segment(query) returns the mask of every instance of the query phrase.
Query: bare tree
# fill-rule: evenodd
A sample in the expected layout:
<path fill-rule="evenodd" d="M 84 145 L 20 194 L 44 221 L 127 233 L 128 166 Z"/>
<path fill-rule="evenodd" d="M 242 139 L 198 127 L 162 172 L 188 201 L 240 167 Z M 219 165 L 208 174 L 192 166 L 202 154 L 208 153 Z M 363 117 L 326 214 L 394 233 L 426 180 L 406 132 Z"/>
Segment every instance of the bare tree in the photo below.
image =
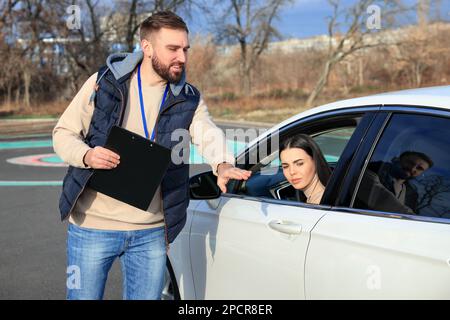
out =
<path fill-rule="evenodd" d="M 214 72 L 215 61 L 217 60 L 217 48 L 210 37 L 203 37 L 197 36 L 191 40 L 191 48 L 189 56 L 189 62 L 187 66 L 188 70 L 189 81 L 193 83 L 200 88 L 202 92 L 205 92 L 210 85 L 211 87 L 211 78 L 215 77 Z"/>
<path fill-rule="evenodd" d="M 134 46 L 134 37 L 138 29 L 139 25 L 138 16 L 137 18 L 138 13 L 137 9 L 139 0 L 131 0 L 128 18 L 127 24 L 126 41 L 128 51 L 132 51 Z"/>
<path fill-rule="evenodd" d="M 77 91 L 83 82 L 102 65 L 115 44 L 126 44 L 129 49 L 133 50 L 134 38 L 140 22 L 152 12 L 167 9 L 189 13 L 189 6 L 194 0 L 156 0 L 152 1 L 136 0 L 116 0 L 112 1 L 92 0 L 0 0 L 0 57 L 3 63 L 0 79 L 0 94 L 7 104 L 10 104 L 15 91 L 16 103 L 29 109 L 34 101 L 41 101 L 52 94 L 51 88 L 66 91 Z M 81 25 L 76 29 L 70 29 L 67 24 L 70 14 L 66 9 L 75 4 L 80 10 Z M 53 99 L 65 95 L 64 94 L 53 95 Z M 63 90 L 64 86 L 71 90 Z M 68 92 L 66 97 L 73 95 Z"/>
<path fill-rule="evenodd" d="M 417 25 L 410 26 L 403 29 L 404 39 L 397 45 L 386 48 L 386 52 L 395 62 L 391 73 L 397 76 L 400 75 L 407 79 L 409 86 L 420 87 L 423 83 L 424 77 L 428 71 L 431 71 L 441 58 L 448 55 L 450 51 L 449 47 L 445 45 L 445 41 L 442 36 L 448 30 L 445 23 L 439 22 L 429 22 L 430 9 L 434 8 L 437 17 L 440 17 L 440 1 L 423 0 L 418 2 L 415 8 L 418 18 Z M 440 73 L 445 75 L 445 72 Z"/>
<path fill-rule="evenodd" d="M 12 12 L 16 6 L 20 1 L 21 0 L 13 0 L 15 1 L 9 0 L 1 0 L 0 3 L 0 27 L 3 28 L 11 16 Z"/>
<path fill-rule="evenodd" d="M 407 76 L 410 86 L 420 87 L 423 81 L 423 75 L 432 63 L 432 52 L 440 48 L 431 45 L 433 40 L 433 36 L 430 27 L 412 27 L 409 31 L 409 35 L 406 40 L 391 50 L 392 57 L 397 63 L 397 67 Z"/>
<path fill-rule="evenodd" d="M 17 81 L 20 75 L 16 66 L 19 64 L 19 59 L 16 58 L 20 55 L 20 52 L 12 46 L 10 44 L 9 38 L 11 38 L 13 31 L 14 18 L 13 15 L 15 8 L 19 1 L 12 1 L 2 0 L 0 3 L 0 58 L 2 62 L 2 68 L 0 80 L 0 88 L 6 90 L 6 95 L 5 104 L 9 106 L 11 104 L 12 90 L 17 85 Z"/>
<path fill-rule="evenodd" d="M 225 22 L 218 27 L 218 40 L 227 40 L 233 43 L 238 43 L 240 50 L 240 57 L 241 93 L 247 96 L 251 94 L 251 83 L 252 73 L 261 55 L 267 48 L 270 40 L 274 38 L 280 38 L 280 33 L 274 28 L 273 24 L 281 8 L 291 0 L 269 0 L 265 1 L 247 0 L 229 0 L 224 11 L 225 15 L 218 20 Z"/>
<path fill-rule="evenodd" d="M 91 75 L 92 75 L 105 60 L 109 52 L 113 39 L 108 38 L 108 26 L 106 22 L 110 20 L 113 12 L 109 4 L 106 5 L 97 0 L 85 0 L 76 2 L 79 6 L 81 11 L 81 24 L 79 29 L 69 29 L 66 24 L 66 9 L 76 1 L 70 0 L 64 0 L 56 2 L 52 7 L 54 15 L 60 19 L 53 21 L 54 31 L 54 40 L 64 49 L 63 62 L 64 68 L 68 71 L 68 75 L 71 85 L 74 90 L 78 90 L 80 85 Z"/>
<path fill-rule="evenodd" d="M 379 2 L 371 0 L 362 0 L 357 2 L 354 6 L 342 11 L 339 0 L 329 0 L 330 5 L 333 7 L 333 15 L 330 20 L 328 26 L 328 35 L 329 39 L 328 50 L 328 56 L 317 81 L 306 102 L 306 107 L 311 107 L 314 102 L 323 89 L 327 84 L 331 72 L 336 65 L 338 63 L 347 57 L 361 50 L 383 45 L 383 41 L 381 37 L 375 37 L 370 35 L 374 33 L 367 25 L 367 10 L 369 6 L 376 3 L 381 10 L 383 19 L 388 20 L 390 16 L 405 10 L 398 1 L 392 0 L 387 0 Z M 346 20 L 349 22 L 347 31 L 341 34 L 337 33 L 338 21 L 342 15 L 346 15 Z"/>
<path fill-rule="evenodd" d="M 417 8 L 417 12 L 418 22 L 419 26 L 423 27 L 427 24 L 428 24 L 429 19 L 430 5 L 430 0 L 418 0 Z"/>
<path fill-rule="evenodd" d="M 448 206 L 448 195 L 450 192 L 450 186 L 447 181 L 443 176 L 437 175 L 432 175 L 428 177 L 417 182 L 423 187 L 417 200 L 417 212 L 422 213 L 421 211 L 425 210 L 429 212 L 431 211 L 435 216 L 441 217 L 450 213 L 450 210 Z"/>
<path fill-rule="evenodd" d="M 45 17 L 45 0 L 26 0 L 22 1 L 8 1 L 7 5 L 2 7 L 2 14 L 1 21 L 3 32 L 8 32 L 9 43 L 15 36 L 15 32 L 23 35 L 17 45 L 7 45 L 2 53 L 10 59 L 5 63 L 14 63 L 12 71 L 11 66 L 4 69 L 11 72 L 5 76 L 6 81 L 15 80 L 19 82 L 16 92 L 16 103 L 19 103 L 21 89 L 23 89 L 23 104 L 28 110 L 31 106 L 30 97 L 31 80 L 37 69 L 33 65 L 39 58 L 42 52 L 42 48 L 40 40 L 41 34 L 47 31 L 47 26 L 42 21 Z M 11 84 L 7 84 L 8 95 L 7 99 L 9 103 L 10 98 Z"/>

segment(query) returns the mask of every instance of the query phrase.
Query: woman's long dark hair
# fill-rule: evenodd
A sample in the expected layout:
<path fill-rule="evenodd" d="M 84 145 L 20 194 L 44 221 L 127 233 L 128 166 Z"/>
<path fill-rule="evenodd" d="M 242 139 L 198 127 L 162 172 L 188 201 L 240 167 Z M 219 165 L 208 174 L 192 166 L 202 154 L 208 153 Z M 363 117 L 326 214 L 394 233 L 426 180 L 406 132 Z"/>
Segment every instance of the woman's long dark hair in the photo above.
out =
<path fill-rule="evenodd" d="M 313 160 L 315 164 L 317 174 L 319 179 L 323 186 L 326 186 L 328 182 L 331 175 L 331 171 L 319 147 L 313 139 L 309 136 L 305 134 L 299 134 L 286 138 L 281 141 L 279 155 L 280 155 L 283 150 L 291 148 L 299 148 L 305 151 Z"/>

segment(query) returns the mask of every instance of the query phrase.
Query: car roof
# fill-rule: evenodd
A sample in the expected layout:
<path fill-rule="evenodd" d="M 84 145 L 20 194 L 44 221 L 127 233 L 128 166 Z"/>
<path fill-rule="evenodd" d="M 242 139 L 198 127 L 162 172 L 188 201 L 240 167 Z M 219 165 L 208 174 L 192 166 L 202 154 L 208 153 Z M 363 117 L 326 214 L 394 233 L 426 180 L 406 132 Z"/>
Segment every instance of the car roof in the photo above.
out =
<path fill-rule="evenodd" d="M 450 86 L 438 86 L 432 87 L 405 90 L 383 93 L 362 97 L 343 100 L 327 104 L 310 109 L 300 113 L 286 120 L 275 126 L 263 135 L 266 135 L 300 119 L 316 114 L 328 111 L 351 108 L 355 108 L 367 106 L 375 106 L 394 105 L 427 107 L 431 107 L 445 109 L 450 109 Z M 253 143 L 261 137 L 258 137 Z"/>

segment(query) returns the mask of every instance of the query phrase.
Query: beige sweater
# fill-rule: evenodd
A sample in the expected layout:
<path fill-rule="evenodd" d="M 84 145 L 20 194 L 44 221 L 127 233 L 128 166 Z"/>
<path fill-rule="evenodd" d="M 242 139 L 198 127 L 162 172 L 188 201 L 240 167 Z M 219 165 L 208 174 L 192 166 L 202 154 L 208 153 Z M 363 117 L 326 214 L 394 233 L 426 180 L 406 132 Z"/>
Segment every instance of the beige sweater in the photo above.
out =
<path fill-rule="evenodd" d="M 119 230 L 126 231 L 152 228 L 164 225 L 161 191 L 159 187 L 146 212 L 86 187 L 82 193 L 70 214 L 69 222 L 82 227 L 106 230 Z M 87 80 L 60 118 L 53 131 L 53 144 L 55 152 L 67 163 L 75 167 L 84 168 L 83 157 L 90 148 L 82 141 L 87 134 L 95 106 L 89 100 L 95 86 L 97 72 Z M 205 102 L 201 99 L 195 114 L 189 132 L 192 138 L 192 142 L 215 171 L 218 165 L 223 162 L 234 163 L 234 156 L 227 150 L 224 133 L 212 122 Z M 129 95 L 123 121 L 122 127 L 145 137 L 141 116 L 136 71 L 131 78 Z M 143 83 L 143 96 L 149 134 L 153 131 L 166 83 L 162 82 L 154 87 Z M 212 135 L 216 139 L 211 139 Z"/>

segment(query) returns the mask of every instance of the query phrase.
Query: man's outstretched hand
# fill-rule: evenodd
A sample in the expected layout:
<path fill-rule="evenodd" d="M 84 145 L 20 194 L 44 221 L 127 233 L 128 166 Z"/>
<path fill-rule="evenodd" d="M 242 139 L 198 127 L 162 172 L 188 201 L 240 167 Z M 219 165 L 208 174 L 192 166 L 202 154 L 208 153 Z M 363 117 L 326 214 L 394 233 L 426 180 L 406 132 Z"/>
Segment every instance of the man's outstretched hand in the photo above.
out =
<path fill-rule="evenodd" d="M 243 180 L 247 180 L 251 175 L 251 171 L 239 169 L 228 163 L 223 163 L 218 166 L 217 172 L 218 176 L 217 180 L 217 184 L 223 193 L 226 193 L 226 186 L 228 182 L 230 179 Z"/>

